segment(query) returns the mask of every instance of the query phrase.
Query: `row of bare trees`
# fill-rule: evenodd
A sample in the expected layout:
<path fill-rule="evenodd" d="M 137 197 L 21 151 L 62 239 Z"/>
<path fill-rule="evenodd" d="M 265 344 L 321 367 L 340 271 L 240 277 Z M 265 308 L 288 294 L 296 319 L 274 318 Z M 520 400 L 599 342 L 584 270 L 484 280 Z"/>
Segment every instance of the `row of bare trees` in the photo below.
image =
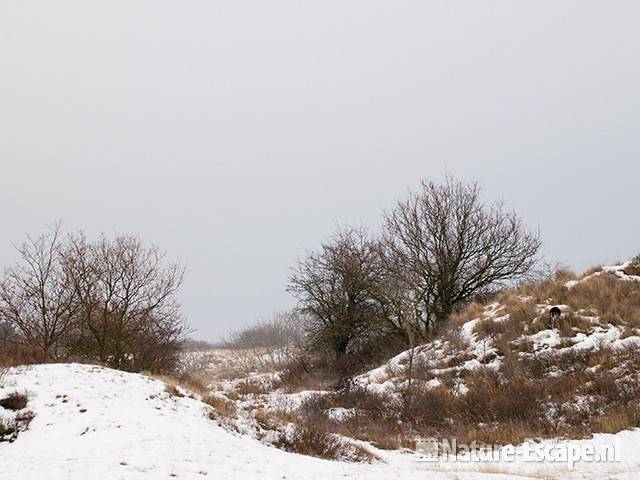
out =
<path fill-rule="evenodd" d="M 252 371 L 258 371 L 263 368 L 280 370 L 293 360 L 302 360 L 301 354 L 306 344 L 306 318 L 296 311 L 279 311 L 268 317 L 260 319 L 256 324 L 234 332 L 224 341 L 223 346 L 231 352 L 236 362 L 245 372 Z"/>
<path fill-rule="evenodd" d="M 382 233 L 375 237 L 365 228 L 342 228 L 314 251 L 299 260 L 290 278 L 289 291 L 297 297 L 299 309 L 311 319 L 313 338 L 322 345 L 331 348 L 339 358 L 357 341 L 368 337 L 391 336 L 411 346 L 428 338 L 436 326 L 447 320 L 450 315 L 478 295 L 484 294 L 526 276 L 534 267 L 541 244 L 539 234 L 528 231 L 517 213 L 505 209 L 502 203 L 486 204 L 482 201 L 480 187 L 476 182 L 466 183 L 447 176 L 443 182 L 423 181 L 419 189 L 385 213 Z"/>
<path fill-rule="evenodd" d="M 156 246 L 147 246 L 138 237 L 125 235 L 110 239 L 104 236 L 92 242 L 82 233 L 63 235 L 59 224 L 46 234 L 36 238 L 29 237 L 18 248 L 19 262 L 6 270 L 0 284 L 0 323 L 10 330 L 14 341 L 28 347 L 38 360 L 47 361 L 75 359 L 98 362 L 115 368 L 133 371 L 170 369 L 175 362 L 185 328 L 176 294 L 181 284 L 184 271 L 178 264 L 166 264 L 164 253 Z"/>

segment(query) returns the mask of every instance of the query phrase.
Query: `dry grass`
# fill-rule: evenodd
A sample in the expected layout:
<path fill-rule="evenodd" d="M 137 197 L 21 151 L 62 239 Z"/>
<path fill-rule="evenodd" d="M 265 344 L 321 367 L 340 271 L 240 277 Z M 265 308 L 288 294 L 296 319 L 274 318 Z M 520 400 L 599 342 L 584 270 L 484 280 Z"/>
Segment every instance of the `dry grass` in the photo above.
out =
<path fill-rule="evenodd" d="M 212 407 L 210 414 L 210 418 L 215 419 L 232 419 L 236 417 L 237 413 L 237 408 L 235 403 L 222 395 L 213 395 L 209 393 L 202 383 L 189 384 L 164 375 L 152 374 L 146 374 L 165 383 L 165 392 L 173 397 L 180 398 L 187 396 L 194 398 L 200 397 L 204 403 Z"/>
<path fill-rule="evenodd" d="M 335 460 L 346 460 L 360 462 L 371 462 L 375 457 L 372 453 L 360 446 L 352 443 L 343 442 L 337 435 L 305 427 L 298 427 L 289 435 L 284 435 L 274 444 L 279 448 L 288 451 L 321 458 Z"/>
<path fill-rule="evenodd" d="M 626 275 L 639 276 L 640 276 L 640 254 L 632 259 L 629 266 L 628 266 L 623 270 Z"/>
<path fill-rule="evenodd" d="M 367 441 L 372 441 L 373 424 L 369 424 L 369 428 L 354 431 L 355 424 L 350 422 L 337 422 L 329 418 L 326 414 L 326 410 L 338 404 L 335 395 L 314 395 L 304 401 L 301 410 L 286 409 L 260 409 L 253 412 L 254 419 L 262 429 L 278 432 L 277 439 L 274 443 L 276 447 L 288 451 L 327 459 L 363 462 L 371 462 L 375 457 L 369 451 L 358 445 L 341 438 L 338 434 L 355 439 Z M 378 434 L 377 440 L 382 443 L 388 440 L 387 432 Z M 295 426 L 293 431 L 283 429 L 288 423 Z M 359 435 L 358 431 L 365 432 L 369 435 Z M 398 448 L 395 444 L 388 448 Z"/>
<path fill-rule="evenodd" d="M 165 387 L 165 391 L 170 395 L 174 397 L 180 398 L 185 396 L 184 394 L 180 392 L 177 385 L 173 384 L 166 384 Z"/>
<path fill-rule="evenodd" d="M 159 374 L 151 372 L 144 372 L 144 374 L 150 377 L 160 381 L 165 384 L 165 392 L 171 396 L 174 397 L 180 398 L 186 395 L 179 390 L 186 392 L 190 390 L 199 392 L 199 388 L 195 385 L 191 385 L 187 386 L 186 383 L 183 383 L 176 379 L 167 375 Z"/>
<path fill-rule="evenodd" d="M 271 409 L 269 410 L 262 408 L 253 411 L 253 417 L 261 428 L 265 430 L 280 430 L 285 425 L 289 423 L 300 424 L 301 420 L 297 413 L 290 409 Z"/>
<path fill-rule="evenodd" d="M 371 443 L 380 448 L 397 448 L 411 444 L 411 438 L 419 434 L 503 444 L 521 442 L 527 439 L 544 437 L 585 438 L 596 432 L 614 432 L 639 426 L 640 396 L 640 349 L 635 347 L 613 350 L 605 340 L 591 349 L 562 349 L 573 345 L 576 333 L 588 334 L 611 323 L 622 329 L 625 337 L 635 335 L 640 327 L 640 282 L 626 282 L 607 272 L 594 276 L 567 289 L 563 283 L 578 277 L 570 272 L 501 293 L 496 300 L 504 306 L 493 315 L 509 317 L 495 321 L 480 303 L 473 303 L 451 317 L 449 328 L 441 330 L 438 337 L 458 356 L 442 364 L 443 368 L 459 365 L 466 358 L 468 345 L 461 339 L 459 326 L 471 319 L 482 318 L 473 329 L 477 339 L 488 342 L 501 358 L 499 367 L 450 372 L 451 380 L 431 389 L 421 388 L 419 383 L 434 378 L 431 371 L 415 373 L 417 384 L 409 391 L 397 392 L 397 396 L 382 395 L 360 388 L 346 388 L 328 395 L 309 399 L 300 410 L 298 421 L 319 431 L 332 432 Z M 534 352 L 534 345 L 526 336 L 554 327 L 563 338 L 557 348 Z M 548 314 L 538 306 L 567 305 L 560 320 L 550 326 Z M 327 413 L 336 408 L 350 409 L 353 413 L 338 420 Z M 461 382 L 467 387 L 463 393 L 452 386 Z M 600 322 L 590 317 L 601 316 Z"/>
<path fill-rule="evenodd" d="M 519 290 L 520 294 L 531 298 L 532 301 L 538 304 L 565 304 L 570 290 L 561 283 L 553 279 L 547 279 L 542 281 L 529 283 L 522 286 Z"/>
<path fill-rule="evenodd" d="M 639 425 L 640 389 L 637 379 L 640 374 L 640 352 L 634 347 L 614 351 L 607 347 L 599 349 L 558 351 L 553 349 L 533 355 L 519 355 L 510 352 L 503 359 L 498 369 L 486 367 L 459 372 L 467 389 L 465 393 L 459 393 L 445 385 L 429 389 L 415 387 L 396 396 L 384 395 L 361 388 L 357 388 L 309 398 L 298 413 L 296 421 L 317 431 L 332 432 L 371 443 L 377 447 L 394 449 L 409 446 L 417 434 L 456 439 L 465 444 L 473 440 L 495 444 L 520 443 L 526 439 L 546 437 L 585 438 L 596 432 L 613 433 Z M 351 409 L 352 414 L 338 420 L 327 413 L 339 407 Z M 587 400 L 576 404 L 576 396 Z"/>
<path fill-rule="evenodd" d="M 245 396 L 250 395 L 258 395 L 266 393 L 272 390 L 271 385 L 262 382 L 256 381 L 251 381 L 247 379 L 235 385 L 235 392 L 239 395 Z"/>
<path fill-rule="evenodd" d="M 306 427 L 321 431 L 337 433 L 354 439 L 368 442 L 381 449 L 395 449 L 408 446 L 412 441 L 403 427 L 398 421 L 400 417 L 400 404 L 397 399 L 386 395 L 377 394 L 359 388 L 355 388 L 324 395 L 315 395 L 306 399 L 299 410 L 297 421 Z M 339 419 L 328 414 L 331 410 L 338 408 L 349 408 L 352 413 Z"/>
<path fill-rule="evenodd" d="M 235 403 L 221 396 L 214 395 L 210 395 L 203 398 L 203 402 L 212 407 L 213 411 L 212 418 L 223 418 L 228 419 L 235 418 L 237 414 L 237 408 Z"/>
<path fill-rule="evenodd" d="M 1 364 L 0 365 L 0 388 L 2 388 L 3 387 L 9 371 L 9 369 Z"/>
<path fill-rule="evenodd" d="M 622 281 L 610 274 L 603 274 L 580 283 L 571 289 L 570 296 L 567 303 L 575 309 L 585 309 L 594 310 L 600 315 L 603 322 L 618 325 L 623 325 L 635 328 L 640 327 L 640 282 Z"/>
<path fill-rule="evenodd" d="M 503 339 L 514 338 L 525 333 L 532 334 L 550 327 L 547 316 L 537 312 L 537 305 L 566 305 L 570 307 L 569 312 L 564 314 L 558 327 L 563 336 L 572 336 L 579 332 L 588 333 L 593 326 L 589 320 L 582 317 L 600 317 L 600 325 L 605 327 L 609 324 L 631 328 L 640 328 L 640 282 L 622 281 L 612 273 L 602 273 L 582 281 L 571 288 L 564 287 L 565 278 L 576 277 L 567 273 L 562 275 L 561 281 L 556 278 L 548 278 L 542 281 L 527 283 L 514 290 L 507 290 L 499 294 L 496 301 L 503 306 L 497 315 L 509 314 L 509 319 L 504 322 L 491 322 L 487 317 L 476 326 L 475 332 L 480 338 Z M 470 304 L 468 309 L 451 316 L 452 325 L 460 324 L 469 319 L 482 317 L 482 306 L 478 304 Z M 595 267 L 585 274 L 584 279 L 596 272 L 602 272 L 602 267 Z"/>
<path fill-rule="evenodd" d="M 412 447 L 415 438 L 426 435 L 444 438 L 456 438 L 463 444 L 473 440 L 496 444 L 519 443 L 527 439 L 545 437 L 584 438 L 595 432 L 615 432 L 639 425 L 640 397 L 640 349 L 614 350 L 605 342 L 593 349 L 561 349 L 572 345 L 577 332 L 588 334 L 611 323 L 621 328 L 625 337 L 637 334 L 640 327 L 640 282 L 625 282 L 608 273 L 599 274 L 568 288 L 563 283 L 578 277 L 568 271 L 555 277 L 500 293 L 495 299 L 502 307 L 491 313 L 503 319 L 495 321 L 481 303 L 474 302 L 452 316 L 449 324 L 439 330 L 436 340 L 442 341 L 438 351 L 447 360 L 430 359 L 428 365 L 414 365 L 414 383 L 411 389 L 384 395 L 358 387 L 351 380 L 355 374 L 381 364 L 374 347 L 365 345 L 350 358 L 340 363 L 324 353 L 291 357 L 275 384 L 247 378 L 222 395 L 206 396 L 205 401 L 212 406 L 215 418 L 237 418 L 237 405 L 228 398 L 241 400 L 260 428 L 277 438 L 276 445 L 286 450 L 324 458 L 370 460 L 370 454 L 344 438 L 367 442 L 381 449 Z M 499 366 L 462 370 L 453 368 L 440 374 L 436 368 L 456 367 L 472 357 L 468 341 L 460 332 L 460 324 L 481 317 L 474 330 L 477 340 L 484 340 L 501 358 Z M 299 408 L 263 408 L 264 404 L 250 402 L 279 387 L 289 393 L 304 390 L 325 390 L 331 393 L 308 397 Z M 527 336 L 554 327 L 563 338 L 557 347 L 541 351 Z M 549 324 L 548 307 L 562 304 L 564 314 L 554 326 Z M 442 382 L 438 387 L 426 389 L 423 384 L 434 377 Z M 386 359 L 394 353 L 391 349 L 383 354 Z M 589 317 L 601 316 L 601 323 Z"/>
<path fill-rule="evenodd" d="M 583 279 L 590 276 L 603 271 L 603 266 L 601 265 L 596 265 L 591 267 L 586 271 L 582 274 L 580 278 Z"/>
<path fill-rule="evenodd" d="M 594 422 L 593 428 L 596 432 L 609 433 L 616 433 L 622 430 L 625 430 L 631 427 L 636 427 L 640 426 L 640 416 L 636 408 L 630 408 L 623 405 L 617 405 L 606 413 L 597 417 Z"/>
<path fill-rule="evenodd" d="M 381 422 L 373 418 L 363 415 L 357 415 L 346 420 L 338 423 L 336 430 L 343 435 L 359 440 L 369 442 L 377 448 L 385 450 L 393 450 L 408 446 L 408 440 L 396 423 L 387 421 Z"/>
<path fill-rule="evenodd" d="M 459 326 L 469 321 L 474 319 L 479 318 L 483 315 L 484 311 L 484 305 L 474 301 L 469 304 L 463 309 L 451 315 L 449 319 L 449 323 L 454 326 Z"/>

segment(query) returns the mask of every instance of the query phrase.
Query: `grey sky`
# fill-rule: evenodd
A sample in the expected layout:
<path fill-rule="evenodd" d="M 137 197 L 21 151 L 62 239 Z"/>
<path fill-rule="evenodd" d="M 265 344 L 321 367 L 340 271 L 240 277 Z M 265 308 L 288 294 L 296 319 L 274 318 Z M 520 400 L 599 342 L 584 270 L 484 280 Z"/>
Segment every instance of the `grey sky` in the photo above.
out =
<path fill-rule="evenodd" d="M 314 247 L 340 223 L 378 224 L 381 213 L 424 177 L 443 173 L 481 180 L 488 198 L 502 198 L 542 231 L 546 258 L 583 269 L 591 264 L 625 258 L 640 251 L 638 206 L 640 175 L 640 3 L 571 1 L 306 1 L 55 1 L 0 1 L 0 265 L 15 260 L 11 244 L 61 218 L 67 229 L 84 229 L 89 233 L 134 232 L 158 244 L 189 267 L 182 298 L 187 316 L 201 338 L 214 340 L 232 329 L 294 302 L 284 291 L 289 265 L 307 248 Z"/>

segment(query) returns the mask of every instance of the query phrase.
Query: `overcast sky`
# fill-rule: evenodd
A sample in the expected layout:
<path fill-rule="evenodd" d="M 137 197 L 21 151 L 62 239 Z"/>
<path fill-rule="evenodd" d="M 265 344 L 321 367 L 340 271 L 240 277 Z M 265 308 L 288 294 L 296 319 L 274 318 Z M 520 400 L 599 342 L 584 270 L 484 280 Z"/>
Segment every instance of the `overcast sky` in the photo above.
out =
<path fill-rule="evenodd" d="M 213 340 L 266 314 L 294 305 L 285 290 L 289 267 L 306 249 L 315 247 L 340 223 L 379 224 L 380 214 L 425 177 L 440 177 L 444 171 L 483 183 L 487 199 L 501 198 L 542 233 L 546 258 L 579 269 L 640 253 L 640 28 L 640 2 L 536 1 L 273 1 L 58 1 L 0 0 L 0 265 L 16 260 L 11 244 L 62 218 L 68 230 L 85 229 L 88 234 L 134 232 L 166 249 L 171 258 L 187 263 L 188 273 L 181 297 L 186 315 L 200 338 Z"/>

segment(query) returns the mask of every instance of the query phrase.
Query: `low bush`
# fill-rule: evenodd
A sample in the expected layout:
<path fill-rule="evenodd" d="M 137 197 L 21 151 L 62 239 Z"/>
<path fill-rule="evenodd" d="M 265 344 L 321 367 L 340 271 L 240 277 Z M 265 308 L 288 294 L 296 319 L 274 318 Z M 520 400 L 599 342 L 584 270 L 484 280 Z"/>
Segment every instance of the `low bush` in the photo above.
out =
<path fill-rule="evenodd" d="M 265 393 L 271 390 L 271 385 L 262 383 L 257 381 L 251 381 L 247 379 L 235 385 L 235 390 L 237 394 L 242 396 L 253 395 L 257 395 Z"/>
<path fill-rule="evenodd" d="M 298 421 L 307 428 L 311 428 L 316 430 L 335 433 L 358 440 L 369 442 L 381 449 L 395 449 L 408 444 L 408 433 L 401 421 L 401 402 L 399 398 L 368 391 L 362 388 L 355 387 L 334 393 L 313 395 L 304 400 L 298 412 Z M 342 409 L 343 414 L 335 414 Z"/>
<path fill-rule="evenodd" d="M 26 394 L 17 392 L 13 392 L 7 396 L 0 399 L 0 407 L 8 410 L 17 411 L 26 408 L 28 402 L 28 398 Z"/>
<path fill-rule="evenodd" d="M 221 417 L 227 419 L 236 417 L 237 413 L 237 408 L 235 403 L 221 396 L 213 395 L 209 395 L 203 398 L 204 403 L 212 407 L 213 411 L 211 416 L 212 418 Z"/>
<path fill-rule="evenodd" d="M 638 255 L 631 260 L 629 265 L 623 270 L 626 275 L 636 276 L 640 276 L 640 255 Z"/>
<path fill-rule="evenodd" d="M 341 440 L 337 435 L 314 429 L 305 427 L 296 427 L 293 431 L 283 435 L 273 444 L 277 447 L 287 451 L 326 459 L 337 460 L 344 460 L 362 462 L 371 462 L 375 457 L 373 454 L 361 446 Z"/>
<path fill-rule="evenodd" d="M 0 442 L 13 442 L 17 439 L 19 434 L 27 429 L 35 416 L 33 412 L 26 409 L 28 402 L 28 397 L 25 393 L 14 392 L 0 399 L 0 408 L 10 411 L 13 415 L 0 417 Z"/>

